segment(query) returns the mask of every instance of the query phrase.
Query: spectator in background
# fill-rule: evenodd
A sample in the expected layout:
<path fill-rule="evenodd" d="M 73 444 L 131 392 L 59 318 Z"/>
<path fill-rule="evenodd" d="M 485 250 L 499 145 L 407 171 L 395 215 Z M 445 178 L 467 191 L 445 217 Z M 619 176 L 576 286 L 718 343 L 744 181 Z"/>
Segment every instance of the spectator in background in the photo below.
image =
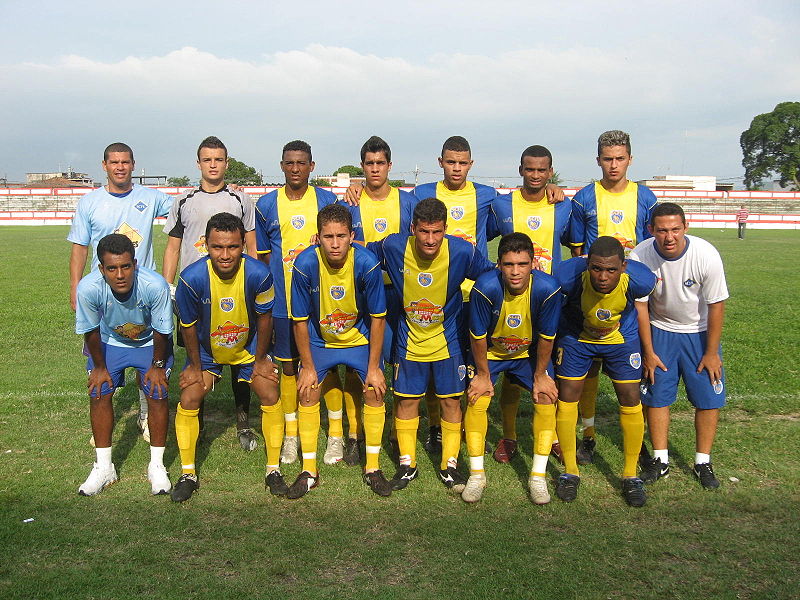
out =
<path fill-rule="evenodd" d="M 736 214 L 736 218 L 738 227 L 738 239 L 744 239 L 745 235 L 745 231 L 747 220 L 749 216 L 749 212 L 745 205 L 742 204 Z"/>

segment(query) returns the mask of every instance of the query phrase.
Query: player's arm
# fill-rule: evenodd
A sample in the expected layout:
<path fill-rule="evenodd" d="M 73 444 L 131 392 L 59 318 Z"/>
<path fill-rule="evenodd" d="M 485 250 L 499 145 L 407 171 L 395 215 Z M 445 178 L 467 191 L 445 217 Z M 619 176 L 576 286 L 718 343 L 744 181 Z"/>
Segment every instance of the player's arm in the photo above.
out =
<path fill-rule="evenodd" d="M 170 340 L 169 336 L 154 330 L 153 333 L 153 351 L 152 364 L 145 374 L 144 379 L 145 384 L 149 386 L 151 397 L 157 399 L 166 397 L 168 390 L 168 381 L 165 366 L 157 367 L 156 362 L 163 365 L 166 361 Z"/>
<path fill-rule="evenodd" d="M 721 339 L 724 317 L 725 301 L 708 304 L 706 343 L 706 347 L 705 352 L 697 368 L 697 373 L 700 373 L 703 369 L 707 370 L 712 386 L 722 380 L 722 361 L 719 350 Z"/>
<path fill-rule="evenodd" d="M 271 312 L 260 314 L 257 315 L 257 329 L 256 352 L 255 361 L 253 369 L 253 377 L 257 376 L 265 378 L 276 384 L 278 383 L 278 376 L 279 370 L 269 354 L 270 344 L 273 332 L 273 321 Z"/>
<path fill-rule="evenodd" d="M 94 389 L 98 398 L 100 397 L 103 384 L 106 383 L 109 388 L 113 390 L 113 382 L 107 369 L 104 355 L 102 351 L 101 336 L 99 327 L 84 334 L 84 341 L 93 363 L 93 367 L 88 378 L 88 391 L 91 396 Z"/>
<path fill-rule="evenodd" d="M 488 347 L 486 336 L 477 338 L 470 334 L 470 344 L 476 372 L 469 385 L 467 393 L 469 405 L 474 405 L 477 400 L 484 396 L 494 396 L 494 386 L 492 385 L 487 355 Z"/>
<path fill-rule="evenodd" d="M 182 238 L 170 236 L 168 236 L 167 242 L 164 253 L 162 273 L 164 278 L 172 288 L 177 270 L 180 254 Z"/>
<path fill-rule="evenodd" d="M 533 387 L 532 394 L 535 399 L 545 396 L 550 404 L 555 404 L 558 398 L 558 394 L 557 387 L 554 380 L 547 371 L 547 368 L 552 355 L 554 343 L 554 336 L 544 336 L 540 335 L 537 344 L 537 351 Z"/>
<path fill-rule="evenodd" d="M 70 301 L 72 310 L 76 311 L 77 295 L 76 297 L 78 283 L 81 279 L 85 268 L 88 255 L 88 247 L 77 243 L 73 243 L 70 256 Z"/>
<path fill-rule="evenodd" d="M 246 253 L 254 258 L 259 258 L 259 255 L 257 251 L 257 243 L 255 230 L 245 232 L 245 237 Z"/>
<path fill-rule="evenodd" d="M 655 371 L 658 367 L 663 371 L 667 371 L 667 368 L 655 352 L 652 342 L 652 333 L 649 315 L 649 310 L 648 301 L 641 301 L 637 300 L 635 304 L 637 315 L 638 326 L 642 355 L 644 378 L 652 384 L 655 383 Z"/>
<path fill-rule="evenodd" d="M 557 185 L 549 182 L 546 186 L 546 194 L 548 199 L 548 203 L 553 204 L 559 203 L 564 201 L 566 197 L 562 189 Z"/>
<path fill-rule="evenodd" d="M 344 199 L 345 203 L 351 206 L 358 206 L 360 203 L 360 198 L 364 187 L 362 183 L 351 183 L 347 189 L 345 193 Z"/>
<path fill-rule="evenodd" d="M 378 401 L 382 401 L 386 391 L 386 381 L 383 371 L 380 367 L 385 329 L 385 317 L 372 317 L 370 322 L 369 355 L 367 373 L 364 389 L 365 393 L 370 386 L 373 389 L 377 397 Z"/>
<path fill-rule="evenodd" d="M 187 365 L 180 375 L 179 382 L 181 389 L 185 389 L 193 385 L 198 384 L 202 385 L 204 390 L 207 390 L 202 374 L 202 367 L 200 355 L 200 346 L 196 324 L 194 323 L 188 326 L 180 325 L 182 328 L 182 335 L 185 347 L 187 359 Z"/>

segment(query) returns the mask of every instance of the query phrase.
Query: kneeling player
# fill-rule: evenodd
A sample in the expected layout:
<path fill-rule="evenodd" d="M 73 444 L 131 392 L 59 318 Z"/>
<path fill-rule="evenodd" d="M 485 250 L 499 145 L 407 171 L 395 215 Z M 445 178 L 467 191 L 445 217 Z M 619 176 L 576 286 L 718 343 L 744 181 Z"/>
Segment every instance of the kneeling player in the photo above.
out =
<path fill-rule="evenodd" d="M 259 261 L 243 254 L 245 229 L 241 219 L 228 213 L 219 213 L 209 219 L 205 232 L 208 254 L 182 271 L 176 293 L 176 298 L 187 356 L 187 361 L 180 378 L 181 396 L 175 419 L 176 436 L 180 452 L 182 473 L 172 492 L 173 501 L 182 502 L 190 498 L 199 485 L 195 464 L 195 453 L 199 430 L 198 412 L 202 401 L 216 379 L 220 378 L 224 364 L 239 366 L 239 380 L 248 382 L 261 402 L 263 432 L 267 458 L 266 486 L 275 494 L 286 494 L 287 487 L 279 471 L 280 448 L 283 437 L 283 417 L 278 399 L 278 369 L 267 352 L 272 336 L 272 320 L 270 310 L 274 300 L 272 277 L 267 267 Z"/>
<path fill-rule="evenodd" d="M 559 395 L 556 428 L 560 440 L 574 440 L 578 411 L 578 404 L 586 377 L 595 358 L 602 358 L 606 372 L 612 380 L 620 406 L 620 422 L 623 438 L 624 465 L 622 487 L 624 497 L 630 506 L 644 506 L 646 498 L 642 480 L 637 477 L 637 460 L 643 437 L 644 423 L 639 394 L 641 375 L 641 356 L 635 300 L 651 294 L 656 282 L 655 275 L 644 265 L 634 260 L 625 260 L 623 247 L 617 239 L 602 235 L 591 245 L 587 258 L 577 257 L 563 263 L 558 276 L 566 301 L 560 324 L 556 358 L 556 374 L 558 378 Z M 580 481 L 574 443 L 562 445 L 565 471 L 557 480 L 556 493 L 563 501 L 575 500 Z"/>
<path fill-rule="evenodd" d="M 90 418 L 96 449 L 96 461 L 88 478 L 79 488 L 78 493 L 85 496 L 95 495 L 118 479 L 111 457 L 111 437 L 113 426 L 113 409 L 112 400 L 115 388 L 124 386 L 124 370 L 130 366 L 138 370 L 147 399 L 151 454 L 148 476 L 153 494 L 167 494 L 172 486 L 163 462 L 168 418 L 167 390 L 169 373 L 173 362 L 171 335 L 173 331 L 169 285 L 156 271 L 137 266 L 134 247 L 129 238 L 120 234 L 110 234 L 99 241 L 96 252 L 100 268 L 83 277 L 77 287 L 76 314 L 76 332 L 84 335 L 89 357 L 87 368 L 89 372 Z"/>
<path fill-rule="evenodd" d="M 365 481 L 374 492 L 382 496 L 391 495 L 391 487 L 379 467 L 379 454 L 385 419 L 383 399 L 386 387 L 381 358 L 386 310 L 382 271 L 375 255 L 361 246 L 352 244 L 354 237 L 351 213 L 344 205 L 330 205 L 323 208 L 316 217 L 320 243 L 305 250 L 294 261 L 291 292 L 291 314 L 296 342 L 301 360 L 298 382 L 299 411 L 298 422 L 303 462 L 301 473 L 289 489 L 287 497 L 293 499 L 301 497 L 320 483 L 316 461 L 317 442 L 320 426 L 320 383 L 329 371 L 341 363 L 351 368 L 357 373 L 366 389 L 363 420 L 366 450 Z"/>
<path fill-rule="evenodd" d="M 488 422 L 486 413 L 498 375 L 503 372 L 508 381 L 530 390 L 535 405 L 535 417 L 533 421 L 534 457 L 529 486 L 532 502 L 543 505 L 551 500 L 544 476 L 555 428 L 557 390 L 548 370 L 561 310 L 562 299 L 556 278 L 541 271 L 532 271 L 535 252 L 531 239 L 523 233 L 510 233 L 501 239 L 498 249 L 498 269 L 485 273 L 478 278 L 470 294 L 470 328 L 472 352 L 476 371 L 468 390 L 468 405 L 464 419 L 468 452 L 470 456 L 470 476 L 461 497 L 467 502 L 478 502 L 482 496 L 486 483 L 483 465 L 485 441 Z"/>

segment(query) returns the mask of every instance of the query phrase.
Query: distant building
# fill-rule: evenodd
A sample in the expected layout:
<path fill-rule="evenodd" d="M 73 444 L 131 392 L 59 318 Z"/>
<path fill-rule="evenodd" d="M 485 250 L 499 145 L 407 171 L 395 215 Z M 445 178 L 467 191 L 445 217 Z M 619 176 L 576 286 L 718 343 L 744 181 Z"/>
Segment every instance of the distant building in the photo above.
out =
<path fill-rule="evenodd" d="M 94 181 L 88 174 L 76 172 L 69 166 L 66 171 L 43 173 L 26 173 L 26 183 L 34 185 L 43 185 L 49 187 L 94 187 Z M 60 185 L 51 185 L 56 183 Z"/>
<path fill-rule="evenodd" d="M 364 177 L 351 177 L 349 173 L 341 172 L 331 176 L 319 176 L 315 177 L 316 181 L 325 182 L 327 186 L 336 187 L 348 187 L 353 183 L 364 183 L 367 179 Z"/>
<path fill-rule="evenodd" d="M 648 180 L 643 180 L 636 182 L 652 188 L 689 190 L 706 191 L 729 191 L 733 189 L 733 183 L 718 183 L 715 176 L 666 175 L 665 175 L 658 175 Z"/>

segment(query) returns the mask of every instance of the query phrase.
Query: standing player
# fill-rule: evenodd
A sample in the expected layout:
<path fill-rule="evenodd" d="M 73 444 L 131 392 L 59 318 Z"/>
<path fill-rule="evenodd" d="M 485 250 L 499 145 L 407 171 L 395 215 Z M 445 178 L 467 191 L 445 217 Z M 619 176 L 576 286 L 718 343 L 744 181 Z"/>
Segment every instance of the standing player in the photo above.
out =
<path fill-rule="evenodd" d="M 498 249 L 498 269 L 486 272 L 477 279 L 471 291 L 470 310 L 471 349 L 476 372 L 468 388 L 468 405 L 464 420 L 470 463 L 470 475 L 462 495 L 464 501 L 473 503 L 479 501 L 487 484 L 483 465 L 485 440 L 488 422 L 486 413 L 498 375 L 503 371 L 509 384 L 513 383 L 531 391 L 535 409 L 533 424 L 534 444 L 534 460 L 529 482 L 530 498 L 538 505 L 551 501 L 544 476 L 555 428 L 557 392 L 555 384 L 548 371 L 552 372 L 551 356 L 560 316 L 562 299 L 557 279 L 540 270 L 532 270 L 537 255 L 531 239 L 524 233 L 510 233 L 501 238 Z"/>
<path fill-rule="evenodd" d="M 104 151 L 102 166 L 107 176 L 107 184 L 85 195 L 79 200 L 67 240 L 72 242 L 70 261 L 71 306 L 75 311 L 77 285 L 83 275 L 87 260 L 89 245 L 93 248 L 92 265 L 97 264 L 96 248 L 100 239 L 112 233 L 119 233 L 127 236 L 133 243 L 138 264 L 155 271 L 152 243 L 152 227 L 155 218 L 166 216 L 174 199 L 161 191 L 131 183 L 135 164 L 132 149 L 126 144 L 118 142 L 108 145 Z M 145 440 L 149 442 L 150 436 L 148 428 L 147 411 L 148 404 L 144 392 L 140 389 L 140 411 L 137 424 Z"/>
<path fill-rule="evenodd" d="M 301 366 L 298 378 L 299 412 L 298 422 L 303 458 L 302 471 L 290 488 L 287 497 L 293 499 L 301 497 L 320 482 L 316 462 L 316 448 L 320 425 L 320 381 L 339 364 L 345 365 L 358 374 L 365 397 L 363 422 L 366 439 L 366 464 L 364 480 L 374 492 L 382 496 L 391 495 L 391 487 L 379 467 L 379 455 L 385 419 L 383 399 L 386 387 L 381 358 L 386 309 L 382 272 L 377 257 L 362 246 L 352 244 L 354 238 L 351 213 L 344 205 L 327 205 L 316 217 L 320 243 L 305 250 L 295 260 L 292 280 L 291 311 L 295 336 L 301 359 Z"/>
<path fill-rule="evenodd" d="M 462 308 L 461 285 L 466 278 L 475 279 L 482 273 L 495 268 L 474 246 L 454 236 L 446 235 L 447 209 L 441 201 L 430 198 L 420 201 L 414 209 L 411 235 L 393 234 L 368 246 L 376 252 L 391 280 L 403 317 L 399 319 L 394 348 L 394 394 L 397 405 L 395 422 L 400 453 L 398 470 L 391 482 L 394 490 L 404 489 L 418 474 L 416 459 L 416 442 L 419 402 L 431 383 L 441 404 L 442 452 L 439 476 L 446 487 L 458 493 L 463 491 L 467 479 L 456 470 L 461 437 L 461 410 L 460 399 L 465 387 L 466 369 L 458 327 L 463 323 L 460 312 Z"/>
<path fill-rule="evenodd" d="M 647 228 L 652 210 L 658 201 L 650 188 L 627 180 L 627 171 L 632 161 L 630 137 L 627 133 L 617 130 L 603 132 L 598 138 L 597 163 L 602 172 L 601 180 L 582 188 L 573 198 L 570 228 L 570 241 L 573 256 L 580 256 L 599 236 L 612 236 L 621 242 L 627 255 L 637 244 L 650 236 Z M 598 383 L 599 363 L 594 365 L 587 377 L 580 405 L 583 427 L 583 438 L 578 454 L 579 464 L 590 464 L 593 460 L 595 441 L 594 421 Z"/>
<path fill-rule="evenodd" d="M 176 199 L 170 210 L 164 229 L 168 236 L 163 263 L 163 275 L 170 284 L 174 281 L 179 259 L 181 272 L 191 264 L 208 255 L 204 236 L 207 222 L 211 216 L 221 212 L 227 212 L 241 218 L 245 226 L 245 243 L 248 254 L 256 259 L 255 213 L 254 205 L 250 198 L 241 191 L 229 189 L 224 179 L 228 164 L 227 148 L 217 137 L 211 136 L 203 140 L 197 150 L 197 164 L 201 174 L 200 185 L 196 188 Z M 238 439 L 244 450 L 253 451 L 257 446 L 256 436 L 249 425 L 250 389 L 248 383 L 238 380 L 238 366 L 231 365 L 231 382 L 236 409 Z M 184 345 L 179 334 L 178 345 Z"/>
<path fill-rule="evenodd" d="M 644 422 L 639 393 L 641 374 L 641 356 L 635 300 L 651 293 L 656 283 L 654 274 L 642 263 L 625 259 L 623 245 L 611 236 L 600 236 L 589 248 L 588 258 L 577 257 L 563 263 L 557 275 L 567 301 L 562 316 L 557 344 L 556 366 L 559 394 L 556 422 L 557 434 L 561 440 L 571 439 L 577 423 L 578 404 L 586 377 L 595 359 L 602 359 L 605 371 L 612 380 L 620 407 L 620 422 L 623 439 L 624 466 L 622 484 L 623 496 L 629 505 L 639 507 L 645 505 L 646 497 L 642 480 L 637 477 L 637 457 L 642 445 Z M 570 443 L 562 446 L 566 472 L 557 479 L 556 494 L 564 501 L 575 500 L 580 481 L 575 446 Z"/>
<path fill-rule="evenodd" d="M 282 495 L 288 491 L 279 469 L 279 457 L 283 431 L 283 421 L 278 400 L 278 370 L 268 352 L 272 334 L 272 318 L 270 312 L 274 299 L 271 273 L 262 263 L 244 254 L 245 228 L 240 218 L 225 212 L 213 216 L 207 223 L 205 237 L 208 254 L 206 258 L 196 261 L 181 273 L 176 298 L 188 359 L 180 378 L 181 396 L 175 419 L 176 436 L 181 457 L 182 473 L 172 492 L 172 501 L 185 502 L 199 487 L 195 463 L 196 445 L 199 433 L 198 411 L 205 395 L 221 375 L 223 365 L 239 365 L 239 380 L 249 383 L 261 402 L 263 435 L 265 440 L 267 462 L 265 484 L 273 494 Z"/>
<path fill-rule="evenodd" d="M 315 166 L 310 145 L 303 141 L 296 140 L 286 144 L 283 148 L 280 167 L 285 176 L 285 186 L 260 197 L 256 204 L 256 233 L 259 258 L 270 266 L 275 288 L 275 304 L 273 311 L 275 334 L 274 358 L 281 363 L 280 394 L 285 420 L 285 439 L 281 457 L 283 464 L 297 461 L 299 443 L 297 423 L 297 362 L 299 357 L 293 334 L 288 308 L 293 264 L 296 257 L 311 244 L 316 234 L 315 219 L 318 212 L 325 206 L 336 202 L 336 197 L 332 192 L 309 185 L 309 177 Z M 335 422 L 338 415 L 338 426 L 341 433 L 341 391 L 337 389 L 338 408 L 327 403 L 330 419 Z M 329 435 L 329 446 L 333 437 L 334 447 L 330 449 L 341 458 L 343 453 L 342 433 Z M 338 377 L 333 374 L 323 382 L 323 396 L 328 400 L 325 390 L 338 386 Z"/>
<path fill-rule="evenodd" d="M 95 250 L 100 266 L 80 280 L 76 290 L 76 333 L 83 334 L 89 354 L 87 369 L 89 373 L 90 417 L 96 448 L 96 461 L 88 478 L 79 488 L 78 493 L 86 496 L 95 495 L 118 479 L 112 460 L 111 436 L 113 427 L 113 396 L 115 388 L 124 386 L 124 370 L 131 366 L 138 371 L 150 408 L 148 412 L 151 456 L 148 468 L 148 476 L 153 494 L 164 494 L 170 492 L 171 484 L 163 463 L 168 417 L 168 380 L 173 361 L 171 336 L 173 328 L 169 288 L 165 280 L 153 270 L 137 266 L 134 247 L 129 238 L 120 234 L 110 234 L 100 239 Z"/>
<path fill-rule="evenodd" d="M 710 455 L 716 432 L 720 408 L 725 405 L 725 389 L 720 348 L 725 304 L 728 294 L 721 257 L 716 249 L 704 239 L 686 235 L 688 228 L 683 209 L 674 203 L 662 203 L 653 210 L 650 228 L 653 238 L 638 244 L 629 256 L 642 262 L 655 272 L 658 282 L 647 303 L 638 303 L 645 375 L 651 384 L 641 399 L 646 408 L 648 426 L 654 450 L 654 457 L 643 465 L 645 482 L 654 481 L 669 474 L 668 439 L 671 406 L 676 400 L 678 380 L 683 378 L 688 398 L 695 408 L 696 451 L 694 473 L 704 488 L 713 489 L 720 485 L 713 471 Z"/>
<path fill-rule="evenodd" d="M 509 194 L 497 196 L 492 205 L 492 214 L 489 219 L 490 229 L 490 238 L 515 232 L 525 233 L 532 240 L 535 253 L 533 268 L 555 276 L 561 261 L 561 245 L 568 245 L 568 229 L 571 212 L 571 202 L 549 202 L 546 193 L 549 179 L 553 176 L 552 155 L 548 149 L 538 144 L 525 149 L 521 155 L 519 173 L 522 178 L 522 187 Z M 498 443 L 493 456 L 497 462 L 507 463 L 517 454 L 516 418 L 520 401 L 519 387 L 504 383 L 500 403 L 502 415 L 503 436 Z"/>

